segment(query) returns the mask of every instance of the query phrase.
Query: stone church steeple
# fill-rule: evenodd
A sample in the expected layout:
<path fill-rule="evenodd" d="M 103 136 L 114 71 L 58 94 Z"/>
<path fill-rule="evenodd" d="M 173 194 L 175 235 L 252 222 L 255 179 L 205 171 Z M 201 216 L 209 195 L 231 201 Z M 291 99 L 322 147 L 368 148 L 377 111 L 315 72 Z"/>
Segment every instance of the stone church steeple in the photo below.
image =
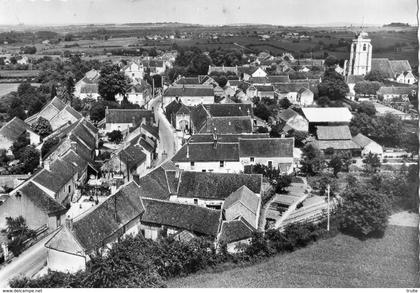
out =
<path fill-rule="evenodd" d="M 372 57 L 372 50 L 371 39 L 368 38 L 368 34 L 366 32 L 362 31 L 357 38 L 353 40 L 351 47 L 350 58 L 348 66 L 348 75 L 365 75 L 371 71 Z"/>

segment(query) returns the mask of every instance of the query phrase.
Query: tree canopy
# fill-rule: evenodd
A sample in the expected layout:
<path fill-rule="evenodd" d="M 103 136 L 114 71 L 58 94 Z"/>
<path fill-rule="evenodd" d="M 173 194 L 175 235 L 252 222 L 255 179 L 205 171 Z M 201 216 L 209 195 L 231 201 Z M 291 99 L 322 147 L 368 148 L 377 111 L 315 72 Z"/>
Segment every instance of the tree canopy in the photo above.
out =
<path fill-rule="evenodd" d="M 41 138 L 43 138 L 51 134 L 52 132 L 52 128 L 50 122 L 46 119 L 42 117 L 39 117 L 36 122 L 32 125 L 33 130 L 38 134 L 39 134 Z"/>
<path fill-rule="evenodd" d="M 123 72 L 120 71 L 118 65 L 106 64 L 101 68 L 100 75 L 101 73 L 98 83 L 98 91 L 101 97 L 109 101 L 115 101 L 115 96 L 119 94 L 120 95 L 125 96 L 129 86 L 129 81 Z"/>
<path fill-rule="evenodd" d="M 322 82 L 318 86 L 319 96 L 327 96 L 331 100 L 339 100 L 345 98 L 346 94 L 349 92 L 349 88 L 345 81 L 343 76 L 342 76 L 333 69 L 328 69 L 330 70 L 326 70 L 322 78 Z"/>
<path fill-rule="evenodd" d="M 344 200 L 344 202 L 341 208 L 341 214 L 343 218 L 342 226 L 344 230 L 353 234 L 364 237 L 379 233 L 379 234 L 384 232 L 387 226 L 389 216 L 391 211 L 389 198 L 380 193 L 371 186 L 367 184 L 359 184 L 348 186 L 341 195 Z"/>

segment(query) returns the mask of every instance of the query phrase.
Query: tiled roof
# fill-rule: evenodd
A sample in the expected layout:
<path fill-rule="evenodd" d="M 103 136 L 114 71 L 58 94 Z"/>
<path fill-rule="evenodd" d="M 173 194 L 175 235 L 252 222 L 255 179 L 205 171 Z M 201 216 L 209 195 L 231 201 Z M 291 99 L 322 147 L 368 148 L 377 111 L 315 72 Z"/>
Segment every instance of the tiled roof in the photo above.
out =
<path fill-rule="evenodd" d="M 210 64 L 209 68 L 208 73 L 217 72 L 230 72 L 237 73 L 238 69 L 237 67 L 230 66 L 211 66 Z"/>
<path fill-rule="evenodd" d="M 242 116 L 238 117 L 214 117 L 207 119 L 204 129 L 203 127 L 199 132 L 202 133 L 213 133 L 216 128 L 216 133 L 221 134 L 231 134 L 252 133 L 253 131 L 252 120 L 250 116 Z"/>
<path fill-rule="evenodd" d="M 227 222 L 223 222 L 221 228 L 221 233 L 219 237 L 219 242 L 228 244 L 229 243 L 251 238 L 255 230 L 254 228 L 241 217 L 239 219 Z"/>
<path fill-rule="evenodd" d="M 303 107 L 302 110 L 306 118 L 310 122 L 346 122 L 350 122 L 352 115 L 347 107 L 321 108 L 315 108 Z"/>
<path fill-rule="evenodd" d="M 43 186 L 56 193 L 60 191 L 72 178 L 77 172 L 77 168 L 72 163 L 64 161 L 63 159 L 58 159 L 50 163 L 50 170 L 43 169 L 32 178 L 33 181 Z"/>
<path fill-rule="evenodd" d="M 84 248 L 79 244 L 77 240 L 73 234 L 66 226 L 62 226 L 58 232 L 45 244 L 45 247 L 56 250 L 73 254 L 77 255 L 84 256 Z"/>
<path fill-rule="evenodd" d="M 0 130 L 0 136 L 2 136 L 6 138 L 11 141 L 15 142 L 21 134 L 22 135 L 25 131 L 29 131 L 33 132 L 29 125 L 24 122 L 24 121 L 17 117 L 14 117 L 14 118 L 5 124 Z"/>
<path fill-rule="evenodd" d="M 279 118 L 285 122 L 289 120 L 289 119 L 294 117 L 299 116 L 299 114 L 293 110 L 289 108 L 290 109 L 286 109 L 278 113 L 277 116 Z"/>
<path fill-rule="evenodd" d="M 137 83 L 133 85 L 128 89 L 128 93 L 142 93 L 151 89 L 151 87 L 147 82 L 143 81 L 139 82 L 141 83 Z"/>
<path fill-rule="evenodd" d="M 49 214 L 64 214 L 66 210 L 63 206 L 56 201 L 35 184 L 29 181 L 29 182 L 23 185 L 17 191 L 21 193 L 28 197 L 30 201 L 31 201 L 39 208 Z"/>
<path fill-rule="evenodd" d="M 394 73 L 391 66 L 389 59 L 385 58 L 372 58 L 372 64 L 371 62 L 372 70 L 373 71 L 379 71 L 384 74 L 389 78 L 394 78 Z"/>
<path fill-rule="evenodd" d="M 271 75 L 267 76 L 268 80 L 272 83 L 289 83 L 290 81 L 289 76 L 287 75 Z"/>
<path fill-rule="evenodd" d="M 139 141 L 139 145 L 142 147 L 147 151 L 153 153 L 154 151 L 154 147 L 147 141 L 143 138 L 142 137 Z"/>
<path fill-rule="evenodd" d="M 259 197 L 245 186 L 241 186 L 238 190 L 235 191 L 227 197 L 223 204 L 223 209 L 228 209 L 238 202 L 242 203 L 244 206 L 254 214 L 257 215 L 258 210 L 260 201 L 260 197 Z"/>
<path fill-rule="evenodd" d="M 262 179 L 262 175 L 258 174 L 246 174 L 224 173 L 194 172 L 184 171 L 181 174 L 178 192 L 179 197 L 212 199 L 216 199 L 225 200 L 229 195 L 240 187 L 244 185 L 248 187 L 252 191 L 259 194 L 261 193 Z"/>
<path fill-rule="evenodd" d="M 352 138 L 353 142 L 354 142 L 362 148 L 366 147 L 368 144 L 372 143 L 376 143 L 371 139 L 360 133 L 358 134 Z"/>
<path fill-rule="evenodd" d="M 260 92 L 272 92 L 274 91 L 274 87 L 271 85 L 252 85 Z"/>
<path fill-rule="evenodd" d="M 252 114 L 252 105 L 248 104 L 242 104 L 237 103 L 233 104 L 207 104 L 203 105 L 207 110 L 210 114 L 211 116 L 216 117 L 238 116 L 247 116 L 251 114 Z"/>
<path fill-rule="evenodd" d="M 276 91 L 280 92 L 281 93 L 297 92 L 302 88 L 309 88 L 309 83 L 277 83 L 273 85 Z"/>
<path fill-rule="evenodd" d="M 358 82 L 364 81 L 364 76 L 362 75 L 348 75 L 347 79 L 347 83 L 352 84 L 356 84 Z"/>
<path fill-rule="evenodd" d="M 407 95 L 411 93 L 414 89 L 415 91 L 415 87 L 397 87 L 391 86 L 389 87 L 383 86 L 379 88 L 380 89 L 376 92 L 380 95 Z"/>
<path fill-rule="evenodd" d="M 80 92 L 83 93 L 88 93 L 86 94 L 94 93 L 98 93 L 98 85 L 96 84 L 84 84 L 86 85 L 82 85 Z"/>
<path fill-rule="evenodd" d="M 193 84 L 200 84 L 198 77 L 183 77 L 181 78 L 177 81 L 174 83 L 179 84 L 186 84 L 184 85 Z"/>
<path fill-rule="evenodd" d="M 72 150 L 70 150 L 62 157 L 64 161 L 65 161 L 74 165 L 77 170 L 79 177 L 82 175 L 88 164 L 88 162 Z"/>
<path fill-rule="evenodd" d="M 239 138 L 248 139 L 253 139 L 268 138 L 270 134 L 266 133 L 258 133 L 256 134 L 218 134 L 217 137 L 218 142 L 223 143 L 237 143 L 239 142 Z M 191 143 L 196 143 L 205 142 L 209 143 L 214 141 L 213 136 L 213 134 L 194 134 L 196 135 L 192 135 L 189 141 Z"/>
<path fill-rule="evenodd" d="M 263 139 L 239 139 L 239 156 L 242 157 L 293 157 L 294 138 L 265 138 Z"/>
<path fill-rule="evenodd" d="M 247 81 L 250 82 L 252 84 L 269 84 L 270 82 L 268 78 L 266 77 L 252 77 Z"/>
<path fill-rule="evenodd" d="M 142 193 L 142 197 L 144 197 L 156 199 L 169 200 L 170 192 L 167 180 L 166 174 L 166 170 L 161 166 L 152 171 L 146 175 L 140 178 L 137 182 L 141 189 Z"/>
<path fill-rule="evenodd" d="M 173 87 L 169 87 L 164 93 L 164 96 L 171 97 L 203 97 L 214 96 L 214 88 L 211 86 L 203 86 L 197 87 L 199 86 L 189 87 L 190 86 L 175 87 L 171 86 Z"/>
<path fill-rule="evenodd" d="M 235 161 L 233 162 L 239 161 L 238 144 L 230 144 L 218 143 L 216 148 L 214 148 L 213 143 L 193 143 L 191 144 L 187 144 L 181 147 L 181 148 L 175 155 L 172 159 L 175 163 L 178 162 L 202 162 Z"/>
<path fill-rule="evenodd" d="M 400 74 L 404 72 L 411 71 L 412 69 L 408 60 L 390 60 L 389 63 L 390 61 L 391 68 L 394 74 L 394 76 L 398 74 Z"/>
<path fill-rule="evenodd" d="M 111 236 L 120 229 L 131 221 L 138 217 L 143 213 L 145 209 L 141 199 L 141 191 L 139 187 L 135 182 L 131 181 L 117 190 L 118 191 L 109 197 L 92 211 L 73 223 L 73 233 L 78 241 L 84 248 L 86 251 L 90 251 L 96 248 L 102 247 L 107 238 Z"/>
<path fill-rule="evenodd" d="M 144 117 L 146 120 L 146 122 L 151 122 L 149 121 L 154 120 L 154 115 L 153 111 L 149 110 L 137 109 L 107 109 L 105 119 L 106 119 L 106 123 L 133 123 L 133 119 L 138 125 L 140 125 Z"/>
<path fill-rule="evenodd" d="M 75 123 L 75 122 L 83 117 L 80 113 L 74 110 L 71 106 L 67 105 L 67 106 L 51 119 L 50 118 L 50 123 L 53 130 L 57 129 L 63 125 L 69 122 L 71 123 Z"/>
<path fill-rule="evenodd" d="M 191 113 L 191 121 L 197 131 L 199 131 L 203 128 L 206 123 L 207 119 L 211 116 L 210 115 L 206 109 L 202 104 L 201 104 L 192 108 Z"/>
<path fill-rule="evenodd" d="M 359 148 L 361 147 L 351 140 L 320 140 L 316 142 L 320 150 L 325 150 L 329 148 L 332 148 L 336 150 L 344 150 L 361 149 Z"/>
<path fill-rule="evenodd" d="M 349 127 L 347 126 L 317 126 L 317 136 L 319 140 L 348 140 L 352 138 Z"/>
<path fill-rule="evenodd" d="M 221 218 L 221 211 L 198 206 L 167 201 L 148 199 L 144 198 L 143 200 L 145 207 L 145 212 L 141 219 L 142 223 L 150 223 L 156 225 L 163 225 L 173 227 L 179 229 L 186 230 L 203 235 L 217 236 Z"/>
<path fill-rule="evenodd" d="M 159 137 L 159 129 L 158 127 L 147 124 L 142 124 L 141 127 L 143 129 L 151 134 L 156 138 L 158 139 Z"/>
<path fill-rule="evenodd" d="M 245 73 L 249 75 L 251 75 L 260 67 L 246 66 L 238 66 L 238 72 L 241 73 Z"/>
<path fill-rule="evenodd" d="M 137 145 L 131 145 L 119 152 L 119 157 L 123 163 L 124 162 L 127 166 L 129 170 L 131 170 L 137 167 L 141 164 L 146 161 L 146 154 L 143 152 L 141 147 Z"/>

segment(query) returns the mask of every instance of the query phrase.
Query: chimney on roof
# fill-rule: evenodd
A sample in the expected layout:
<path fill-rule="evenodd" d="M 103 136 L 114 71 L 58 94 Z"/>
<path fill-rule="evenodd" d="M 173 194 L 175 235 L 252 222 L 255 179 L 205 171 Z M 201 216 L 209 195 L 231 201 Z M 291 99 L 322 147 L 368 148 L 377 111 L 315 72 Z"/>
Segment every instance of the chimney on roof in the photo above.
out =
<path fill-rule="evenodd" d="M 73 230 L 73 219 L 68 215 L 66 219 L 65 220 L 65 225 L 70 231 Z"/>
<path fill-rule="evenodd" d="M 188 159 L 190 157 L 189 150 L 189 143 L 187 143 L 186 150 L 186 158 Z"/>
<path fill-rule="evenodd" d="M 44 161 L 43 165 L 44 169 L 47 169 L 45 170 L 50 171 L 50 162 L 48 159 Z"/>
<path fill-rule="evenodd" d="M 217 147 L 218 139 L 216 131 L 213 133 L 213 149 L 217 149 Z"/>
<path fill-rule="evenodd" d="M 72 149 L 75 153 L 77 150 L 77 142 L 73 141 L 71 141 L 71 151 Z"/>

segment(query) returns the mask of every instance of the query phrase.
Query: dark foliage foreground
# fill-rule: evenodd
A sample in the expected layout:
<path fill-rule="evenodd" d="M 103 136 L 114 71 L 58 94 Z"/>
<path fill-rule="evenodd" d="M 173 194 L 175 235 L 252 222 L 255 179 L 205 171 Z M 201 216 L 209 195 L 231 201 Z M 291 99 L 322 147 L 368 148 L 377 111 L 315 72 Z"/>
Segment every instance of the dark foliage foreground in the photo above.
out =
<path fill-rule="evenodd" d="M 206 269 L 210 269 L 220 264 L 229 262 L 234 263 L 246 264 L 278 253 L 291 251 L 324 237 L 334 234 L 325 230 L 326 224 L 324 222 L 317 224 L 308 223 L 292 224 L 286 227 L 285 231 L 271 230 L 266 233 L 256 233 L 253 237 L 250 245 L 244 247 L 243 251 L 234 255 L 227 252 L 225 244 L 221 246 L 218 254 L 211 241 L 199 238 L 187 243 L 176 241 L 170 238 L 163 239 L 156 241 L 145 239 L 141 236 L 133 237 L 129 236 L 113 246 L 105 256 L 97 256 L 92 258 L 85 271 L 73 274 L 57 272 L 50 272 L 44 276 L 36 279 L 21 278 L 12 280 L 10 286 L 16 288 L 85 288 L 112 287 L 165 287 L 164 281 L 170 278 L 184 276 Z"/>

